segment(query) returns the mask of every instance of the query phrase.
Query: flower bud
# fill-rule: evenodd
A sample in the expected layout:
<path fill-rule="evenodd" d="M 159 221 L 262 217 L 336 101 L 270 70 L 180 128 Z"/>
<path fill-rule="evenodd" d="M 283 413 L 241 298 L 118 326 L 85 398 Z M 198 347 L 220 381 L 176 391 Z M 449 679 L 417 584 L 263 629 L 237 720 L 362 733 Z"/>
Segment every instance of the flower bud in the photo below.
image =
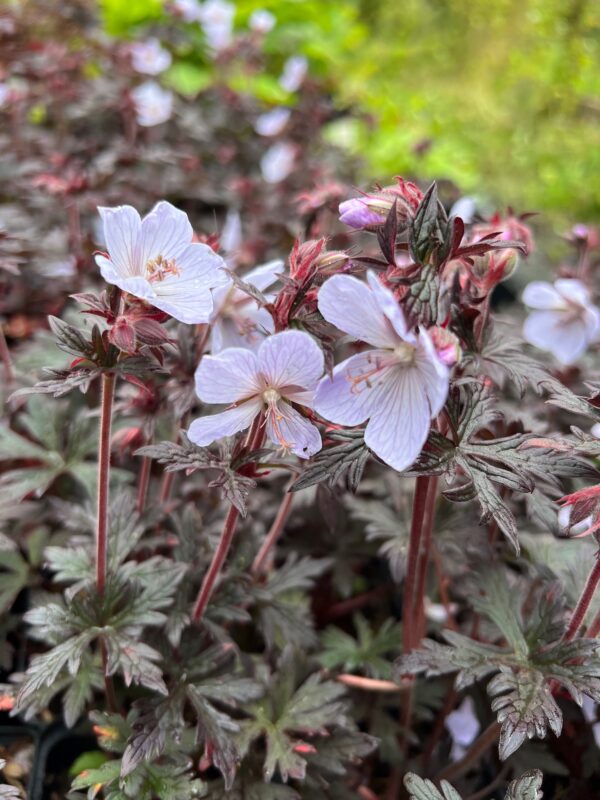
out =
<path fill-rule="evenodd" d="M 462 351 L 458 337 L 449 330 L 439 326 L 435 326 L 427 331 L 432 341 L 439 358 L 446 366 L 453 366 L 461 361 L 462 355 Z"/>
<path fill-rule="evenodd" d="M 316 259 L 316 268 L 323 276 L 333 274 L 342 271 L 344 267 L 348 266 L 351 262 L 348 254 L 344 251 L 325 251 Z"/>
<path fill-rule="evenodd" d="M 339 204 L 340 221 L 352 228 L 356 230 L 370 230 L 378 227 L 384 224 L 385 220 L 385 215 L 370 208 L 367 202 L 367 198 L 355 198 L 343 202 Z M 388 211 L 392 204 L 390 203 Z"/>

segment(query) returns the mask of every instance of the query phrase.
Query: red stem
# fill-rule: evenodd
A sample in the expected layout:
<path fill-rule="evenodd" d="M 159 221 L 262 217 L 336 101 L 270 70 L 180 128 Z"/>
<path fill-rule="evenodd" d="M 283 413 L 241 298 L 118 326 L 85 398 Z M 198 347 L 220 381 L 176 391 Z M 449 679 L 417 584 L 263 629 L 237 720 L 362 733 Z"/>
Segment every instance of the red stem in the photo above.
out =
<path fill-rule="evenodd" d="M 142 460 L 139 477 L 136 507 L 139 514 L 144 510 L 151 472 L 152 458 L 144 456 Z"/>
<path fill-rule="evenodd" d="M 0 324 L 0 355 L 4 368 L 6 384 L 8 387 L 14 382 L 14 372 L 9 349 L 2 326 Z"/>
<path fill-rule="evenodd" d="M 98 595 L 103 596 L 105 591 L 107 567 L 108 510 L 110 467 L 110 451 L 112 412 L 115 384 L 115 374 L 108 372 L 102 375 L 102 392 L 99 437 L 98 470 L 97 515 L 96 555 L 96 580 Z"/>
<path fill-rule="evenodd" d="M 486 728 L 472 744 L 463 758 L 445 768 L 433 779 L 437 782 L 443 779 L 448 781 L 452 781 L 464 774 L 468 771 L 499 737 L 501 726 L 498 722 L 493 722 Z"/>
<path fill-rule="evenodd" d="M 231 546 L 236 529 L 239 516 L 239 511 L 235 506 L 231 505 L 225 520 L 224 525 L 219 542 L 214 554 L 208 571 L 205 575 L 197 597 L 192 617 L 193 622 L 197 622 L 201 620 L 214 590 L 216 582 Z M 255 418 L 246 439 L 245 452 L 250 453 L 257 449 L 261 446 L 264 436 L 264 417 L 262 413 Z M 247 465 L 241 468 L 240 472 L 244 474 L 253 473 L 253 465 Z"/>
<path fill-rule="evenodd" d="M 592 601 L 597 587 L 600 582 L 600 559 L 597 553 L 594 565 L 589 575 L 581 595 L 575 608 L 566 632 L 562 637 L 563 641 L 569 641 L 575 638 L 579 631 L 583 623 Z M 591 625 L 594 626 L 597 624 L 596 618 Z"/>
<path fill-rule="evenodd" d="M 258 576 L 265 570 L 265 566 L 272 549 L 280 536 L 290 513 L 294 497 L 293 493 L 289 491 L 287 486 L 275 519 L 267 535 L 254 560 L 251 568 L 251 572 L 254 576 Z"/>
<path fill-rule="evenodd" d="M 415 593 L 419 579 L 419 558 L 422 538 L 424 534 L 424 525 L 431 478 L 427 476 L 420 476 L 416 478 L 408 553 L 407 570 L 404 584 L 402 621 L 403 625 L 403 653 L 407 653 L 414 648 L 418 636 L 416 628 L 418 624 L 418 607 L 415 601 L 416 597 Z"/>
<path fill-rule="evenodd" d="M 235 506 L 231 505 L 226 517 L 221 537 L 208 571 L 205 575 L 199 592 L 197 598 L 192 617 L 194 622 L 198 622 L 202 617 L 214 590 L 216 581 L 219 575 L 228 553 L 235 533 L 239 516 L 239 511 Z"/>
<path fill-rule="evenodd" d="M 593 638 L 597 637 L 600 632 L 600 610 L 594 618 L 591 623 L 586 633 L 586 638 Z"/>
<path fill-rule="evenodd" d="M 419 647 L 425 631 L 425 602 L 424 604 L 427 573 L 431 548 L 432 537 L 438 481 L 437 476 L 432 476 L 429 481 L 422 531 L 418 556 L 417 577 L 413 598 L 415 619 L 415 635 L 413 647 Z"/>

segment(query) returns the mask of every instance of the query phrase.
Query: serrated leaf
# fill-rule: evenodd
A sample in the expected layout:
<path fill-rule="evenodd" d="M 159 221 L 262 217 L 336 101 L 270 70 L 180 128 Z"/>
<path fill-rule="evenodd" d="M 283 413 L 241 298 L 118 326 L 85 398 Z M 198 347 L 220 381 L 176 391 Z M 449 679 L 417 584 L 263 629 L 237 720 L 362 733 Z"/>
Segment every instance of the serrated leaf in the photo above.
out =
<path fill-rule="evenodd" d="M 305 469 L 301 475 L 292 485 L 290 491 L 297 491 L 326 481 L 330 487 L 335 485 L 340 478 L 345 476 L 348 488 L 353 492 L 357 490 L 367 462 L 371 454 L 364 442 L 363 433 L 358 431 L 346 431 L 328 434 L 332 440 L 341 440 L 342 444 L 327 448 L 319 452 Z"/>
<path fill-rule="evenodd" d="M 542 800 L 543 796 L 541 789 L 543 776 L 540 770 L 535 769 L 525 773 L 519 778 L 512 781 L 509 785 L 507 793 L 504 800 Z"/>
<path fill-rule="evenodd" d="M 409 794 L 409 800 L 463 800 L 458 793 L 447 781 L 442 780 L 440 784 L 441 791 L 429 780 L 423 779 L 413 773 L 407 773 L 404 778 L 404 784 Z"/>

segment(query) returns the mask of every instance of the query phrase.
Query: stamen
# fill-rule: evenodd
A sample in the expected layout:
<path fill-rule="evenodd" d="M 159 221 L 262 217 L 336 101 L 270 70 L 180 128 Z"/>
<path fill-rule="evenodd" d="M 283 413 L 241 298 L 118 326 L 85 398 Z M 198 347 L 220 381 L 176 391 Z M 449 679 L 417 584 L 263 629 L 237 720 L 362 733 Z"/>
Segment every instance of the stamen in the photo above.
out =
<path fill-rule="evenodd" d="M 369 368 L 358 372 L 353 375 L 349 369 L 346 373 L 346 377 L 352 385 L 351 390 L 351 394 L 356 394 L 365 389 L 369 389 L 373 388 L 374 383 L 373 379 L 385 369 L 396 366 L 401 366 L 405 367 L 413 364 L 415 359 L 416 348 L 407 343 L 400 343 L 384 357 L 379 354 L 368 353 L 366 360 Z"/>
<path fill-rule="evenodd" d="M 147 262 L 146 267 L 147 279 L 151 282 L 161 282 L 170 275 L 179 276 L 181 272 L 174 259 L 168 259 L 160 254 Z"/>
<path fill-rule="evenodd" d="M 280 425 L 280 421 L 286 417 L 278 403 L 281 397 L 278 391 L 272 388 L 268 388 L 263 393 L 263 398 L 267 406 L 265 418 L 270 421 L 273 433 L 277 441 L 285 452 L 289 451 L 293 448 L 294 444 L 286 440 Z"/>

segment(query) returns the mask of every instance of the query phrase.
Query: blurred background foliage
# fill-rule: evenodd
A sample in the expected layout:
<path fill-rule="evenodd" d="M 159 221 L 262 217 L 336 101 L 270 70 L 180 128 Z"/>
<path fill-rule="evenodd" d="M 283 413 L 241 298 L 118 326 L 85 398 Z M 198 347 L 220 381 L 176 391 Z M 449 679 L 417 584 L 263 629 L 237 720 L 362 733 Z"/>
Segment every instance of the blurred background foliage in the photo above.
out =
<path fill-rule="evenodd" d="M 270 104 L 293 103 L 276 81 L 284 56 L 297 53 L 309 58 L 311 74 L 322 79 L 341 114 L 329 125 L 328 138 L 362 157 L 366 182 L 374 175 L 384 182 L 395 174 L 451 179 L 464 191 L 501 206 L 510 203 L 519 210 L 541 210 L 552 221 L 597 219 L 600 205 L 600 134 L 600 4 L 593 0 L 375 0 L 237 0 L 235 28 L 244 29 L 253 10 L 266 9 L 274 14 L 278 22 L 266 37 L 265 50 L 271 59 L 267 74 L 230 73 L 226 78 L 235 90 L 244 89 Z M 113 36 L 135 38 L 160 25 L 167 15 L 161 0 L 100 0 L 105 28 Z M 201 28 L 197 28 L 197 47 L 182 46 L 168 77 L 175 88 L 192 95 L 215 80 L 218 69 L 204 53 Z"/>

